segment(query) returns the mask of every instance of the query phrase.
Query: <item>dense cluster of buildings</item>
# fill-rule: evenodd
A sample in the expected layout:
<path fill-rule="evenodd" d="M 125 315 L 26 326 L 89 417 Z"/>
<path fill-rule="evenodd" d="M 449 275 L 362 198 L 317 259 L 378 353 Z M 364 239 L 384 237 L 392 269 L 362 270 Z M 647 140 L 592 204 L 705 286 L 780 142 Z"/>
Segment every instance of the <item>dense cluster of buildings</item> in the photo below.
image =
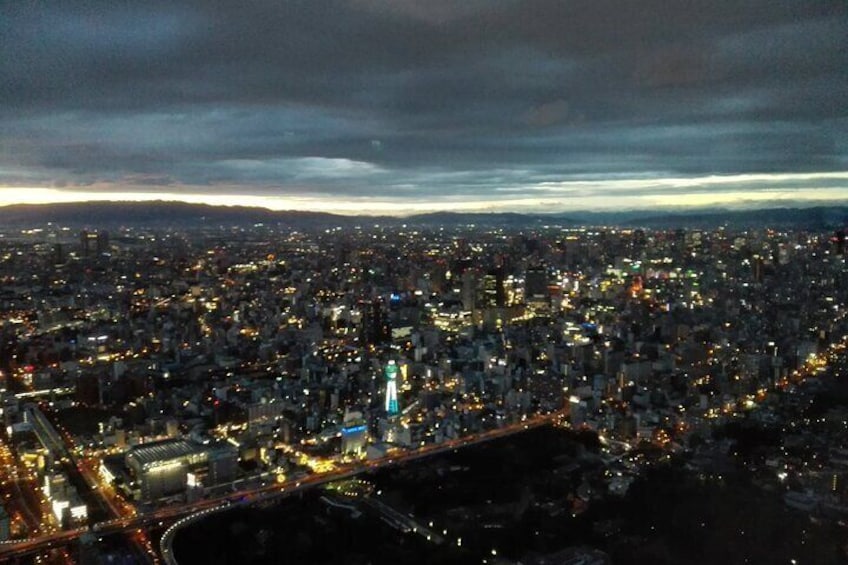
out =
<path fill-rule="evenodd" d="M 214 491 L 327 469 L 344 461 L 433 444 L 518 422 L 533 414 L 562 411 L 572 427 L 591 428 L 617 452 L 645 443 L 672 450 L 691 447 L 692 438 L 709 439 L 713 428 L 750 410 L 780 418 L 772 407 L 848 335 L 848 279 L 844 239 L 829 233 L 542 228 L 519 231 L 477 228 L 338 228 L 305 232 L 257 226 L 251 229 L 77 231 L 52 226 L 6 234 L 0 240 L 0 356 L 2 360 L 4 441 L 39 460 L 35 468 L 52 499 L 63 476 L 80 490 L 90 482 L 72 470 L 85 465 L 126 499 L 142 505 L 203 497 Z M 31 403 L 55 429 L 45 435 L 26 423 Z M 626 490 L 629 466 L 610 478 L 610 490 Z M 80 515 L 70 496 L 57 516 L 64 522 Z M 836 462 L 848 447 L 843 437 L 831 445 Z M 786 457 L 772 461 L 775 474 L 788 472 Z M 833 501 L 845 502 L 848 492 L 840 480 Z"/>

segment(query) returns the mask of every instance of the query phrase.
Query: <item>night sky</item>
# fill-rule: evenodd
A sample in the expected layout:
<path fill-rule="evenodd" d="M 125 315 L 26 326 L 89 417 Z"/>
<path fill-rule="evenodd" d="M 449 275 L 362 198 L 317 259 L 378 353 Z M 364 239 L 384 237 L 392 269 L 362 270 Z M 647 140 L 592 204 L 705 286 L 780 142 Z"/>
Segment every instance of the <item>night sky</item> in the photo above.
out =
<path fill-rule="evenodd" d="M 472 209 L 521 211 L 699 206 L 754 206 L 848 202 L 848 4 L 843 0 L 653 0 L 527 1 L 501 0 L 195 1 L 98 2 L 9 0 L 0 2 L 0 188 L 0 203 L 109 199 L 167 199 L 365 213 Z"/>

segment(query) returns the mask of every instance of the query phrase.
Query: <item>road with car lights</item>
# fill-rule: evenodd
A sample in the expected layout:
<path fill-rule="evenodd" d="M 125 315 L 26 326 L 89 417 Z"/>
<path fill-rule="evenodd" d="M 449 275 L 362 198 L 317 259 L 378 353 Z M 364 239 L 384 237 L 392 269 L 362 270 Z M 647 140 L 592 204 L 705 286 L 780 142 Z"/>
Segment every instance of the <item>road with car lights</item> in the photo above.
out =
<path fill-rule="evenodd" d="M 171 543 L 176 532 L 180 527 L 211 513 L 283 497 L 335 481 L 428 457 L 487 442 L 535 428 L 562 421 L 564 413 L 559 411 L 530 417 L 524 420 L 498 428 L 454 439 L 437 444 L 429 444 L 416 449 L 395 450 L 382 457 L 338 467 L 328 471 L 291 479 L 284 482 L 267 484 L 251 489 L 200 500 L 187 504 L 163 507 L 129 516 L 123 516 L 95 523 L 89 527 L 81 527 L 58 531 L 28 539 L 0 542 L 0 559 L 15 558 L 62 546 L 74 541 L 89 531 L 99 537 L 122 533 L 127 533 L 153 526 L 160 527 L 169 524 L 160 544 L 160 550 L 166 563 L 175 563 Z"/>

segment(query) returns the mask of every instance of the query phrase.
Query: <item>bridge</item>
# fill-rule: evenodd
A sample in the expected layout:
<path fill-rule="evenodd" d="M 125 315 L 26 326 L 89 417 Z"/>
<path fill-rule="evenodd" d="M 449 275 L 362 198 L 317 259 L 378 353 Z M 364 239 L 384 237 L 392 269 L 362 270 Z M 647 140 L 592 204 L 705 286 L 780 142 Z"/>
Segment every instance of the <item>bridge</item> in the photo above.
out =
<path fill-rule="evenodd" d="M 42 397 L 61 396 L 66 396 L 74 394 L 76 390 L 76 386 L 71 386 L 67 387 L 60 387 L 36 390 L 18 393 L 14 395 L 16 399 L 21 400 L 37 399 Z"/>
<path fill-rule="evenodd" d="M 426 540 L 436 544 L 440 544 L 444 542 L 444 538 L 439 534 L 426 525 L 417 521 L 413 516 L 406 515 L 376 498 L 372 497 L 368 497 L 364 499 L 364 503 L 377 511 L 383 520 L 392 527 L 405 533 L 415 533 L 425 538 Z"/>

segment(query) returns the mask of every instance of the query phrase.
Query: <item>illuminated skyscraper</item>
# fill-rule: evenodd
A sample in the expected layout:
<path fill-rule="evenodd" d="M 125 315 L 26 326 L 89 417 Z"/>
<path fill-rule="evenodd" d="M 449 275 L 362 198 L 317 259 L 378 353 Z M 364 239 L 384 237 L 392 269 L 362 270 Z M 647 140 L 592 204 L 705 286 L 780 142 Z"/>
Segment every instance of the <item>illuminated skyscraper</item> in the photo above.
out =
<path fill-rule="evenodd" d="M 481 301 L 484 307 L 493 308 L 501 308 L 505 306 L 506 298 L 504 283 L 504 273 L 502 267 L 489 272 L 483 278 L 483 284 Z"/>
<path fill-rule="evenodd" d="M 386 387 L 385 406 L 386 413 L 391 416 L 396 415 L 399 411 L 397 395 L 397 384 L 398 366 L 394 360 L 390 360 L 385 368 Z"/>
<path fill-rule="evenodd" d="M 346 455 L 349 454 L 357 456 L 364 455 L 367 443 L 368 431 L 367 422 L 363 417 L 361 412 L 346 410 L 341 431 L 341 452 Z"/>
<path fill-rule="evenodd" d="M 95 251 L 99 256 L 109 251 L 109 235 L 107 231 L 91 232 L 83 229 L 80 233 L 81 253 L 83 257 L 90 257 Z"/>

